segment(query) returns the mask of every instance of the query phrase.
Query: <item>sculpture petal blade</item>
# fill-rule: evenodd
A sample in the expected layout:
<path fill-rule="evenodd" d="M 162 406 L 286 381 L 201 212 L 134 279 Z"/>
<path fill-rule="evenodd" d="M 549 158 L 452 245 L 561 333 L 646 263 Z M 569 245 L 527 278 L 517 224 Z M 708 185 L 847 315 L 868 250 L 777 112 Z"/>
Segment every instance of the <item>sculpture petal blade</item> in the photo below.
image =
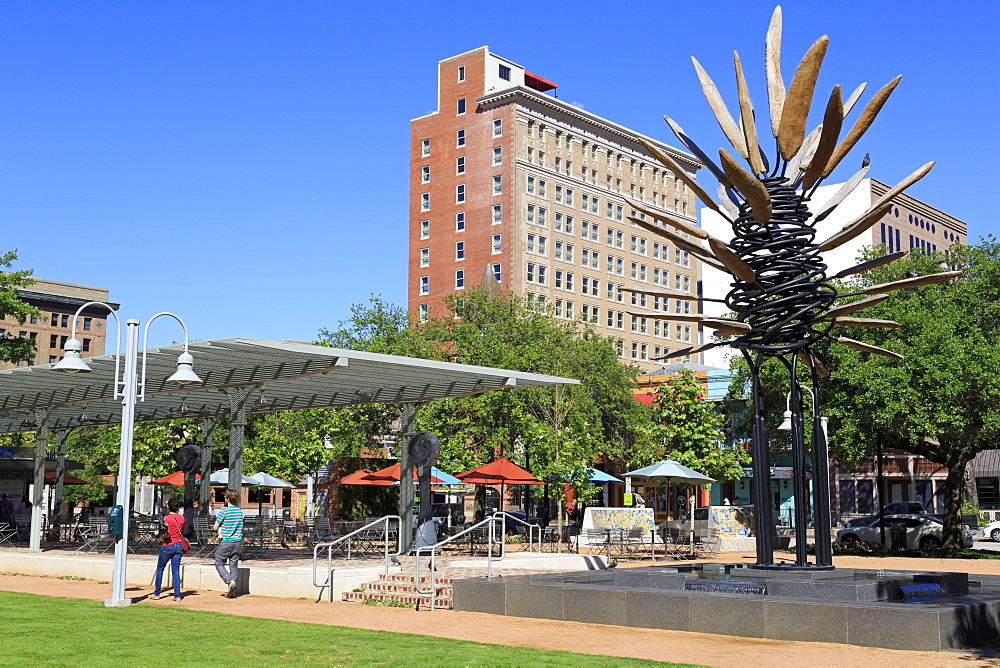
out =
<path fill-rule="evenodd" d="M 786 91 L 780 69 L 780 60 L 782 21 L 781 7 L 777 6 L 773 12 L 767 33 L 765 44 L 765 70 L 769 105 L 771 128 L 774 138 L 778 137 L 781 116 L 785 101 Z"/>
<path fill-rule="evenodd" d="M 832 213 L 835 209 L 860 183 L 866 176 L 871 167 L 864 167 L 854 174 L 823 206 L 818 214 L 814 217 L 814 224 L 823 220 Z"/>
<path fill-rule="evenodd" d="M 839 272 L 830 278 L 834 279 L 840 279 L 848 276 L 866 271 L 892 262 L 907 256 L 910 252 L 908 251 L 894 253 L 861 263 Z"/>
<path fill-rule="evenodd" d="M 732 274 L 743 282 L 750 283 L 756 281 L 756 275 L 752 268 L 741 259 L 719 240 L 709 236 L 708 242 L 716 258 L 725 265 Z"/>
<path fill-rule="evenodd" d="M 860 97 L 866 88 L 868 82 L 863 82 L 854 90 L 844 103 L 844 107 L 843 114 L 845 118 L 848 115 L 853 107 L 860 98 Z"/>
<path fill-rule="evenodd" d="M 677 123 L 665 115 L 663 117 L 679 140 L 691 153 L 695 155 L 716 178 L 719 182 L 727 187 L 731 187 L 732 185 L 724 173 L 700 148 L 683 130 Z"/>
<path fill-rule="evenodd" d="M 707 232 L 686 220 L 673 215 L 668 212 L 659 211 L 647 206 L 643 203 L 628 197 L 622 197 L 631 207 L 656 219 L 665 221 L 686 233 L 699 239 L 706 239 L 710 236 Z"/>
<path fill-rule="evenodd" d="M 867 230 L 877 222 L 888 212 L 892 205 L 892 202 L 887 202 L 876 209 L 870 210 L 858 218 L 848 224 L 839 232 L 819 244 L 818 249 L 822 252 L 828 251 L 841 245 L 847 241 L 856 237 Z"/>
<path fill-rule="evenodd" d="M 696 58 L 692 58 L 702 90 L 721 128 L 739 155 L 745 159 L 748 159 L 748 150 L 743 135 L 726 106 L 715 84 Z"/>
<path fill-rule="evenodd" d="M 869 102 L 856 122 L 842 142 L 837 146 L 831 159 L 824 171 L 822 178 L 828 177 L 839 163 L 861 138 L 870 126 L 900 80 L 902 75 L 899 75 L 877 92 Z"/>
<path fill-rule="evenodd" d="M 805 351 L 799 350 L 796 354 L 805 365 L 810 366 L 814 363 L 818 375 L 822 377 L 828 377 L 829 373 L 825 366 L 818 356 L 814 354 L 811 355 Z"/>
<path fill-rule="evenodd" d="M 734 160 L 724 149 L 720 149 L 720 153 L 723 169 L 750 205 L 755 220 L 762 225 L 768 225 L 771 215 L 771 205 L 769 193 L 764 185 L 741 167 Z"/>
<path fill-rule="evenodd" d="M 935 274 L 904 279 L 897 281 L 876 285 L 862 290 L 863 293 L 871 295 L 882 294 L 901 289 L 926 285 L 944 281 L 962 275 L 963 271 L 949 271 Z"/>
<path fill-rule="evenodd" d="M 829 43 L 829 37 L 824 35 L 815 41 L 803 58 L 796 70 L 788 90 L 781 114 L 778 136 L 779 151 L 785 160 L 790 160 L 801 148 L 805 134 L 805 126 L 810 108 L 817 77 Z"/>
<path fill-rule="evenodd" d="M 639 140 L 642 145 L 653 157 L 671 170 L 675 176 L 683 181 L 708 208 L 718 211 L 719 209 L 718 205 L 701 187 L 693 177 L 678 163 L 671 157 L 663 151 L 641 138 Z"/>
<path fill-rule="evenodd" d="M 720 270 L 728 272 L 729 271 L 714 255 L 710 250 L 664 227 L 659 226 L 653 223 L 629 216 L 628 219 L 632 222 L 646 230 L 659 235 L 671 241 L 679 247 L 697 256 L 705 263 Z"/>
<path fill-rule="evenodd" d="M 748 159 L 754 174 L 765 174 L 766 170 L 761 156 L 754 116 L 753 106 L 738 52 L 734 52 L 734 61 L 740 110 L 740 121 L 748 153 Z"/>
<path fill-rule="evenodd" d="M 803 181 L 803 189 L 809 189 L 819 180 L 837 144 L 844 116 L 840 85 L 836 85 L 832 92 L 824 116 L 823 129 L 814 154 L 811 160 L 805 164 L 805 177 Z"/>
<path fill-rule="evenodd" d="M 836 340 L 849 347 L 859 350 L 875 354 L 896 360 L 903 360 L 904 356 L 894 352 L 845 337 L 840 337 Z"/>
<path fill-rule="evenodd" d="M 752 327 L 746 323 L 738 321 L 726 319 L 719 319 L 707 318 L 701 321 L 701 324 L 707 327 L 713 327 L 722 330 L 731 330 L 738 333 L 745 333 L 751 331 Z"/>
<path fill-rule="evenodd" d="M 902 192 L 911 185 L 925 176 L 935 166 L 935 161 L 930 161 L 913 172 L 890 189 L 871 205 L 871 209 L 876 208 L 886 203 L 890 203 L 892 199 Z"/>
<path fill-rule="evenodd" d="M 649 288 L 644 286 L 619 286 L 622 290 L 634 293 L 652 296 L 658 296 L 667 298 L 691 300 L 696 300 L 698 297 L 689 293 L 685 293 L 680 291 Z"/>
<path fill-rule="evenodd" d="M 890 320 L 862 318 L 846 317 L 838 317 L 833 319 L 833 322 L 838 325 L 866 327 L 891 328 L 901 327 L 900 323 Z"/>
<path fill-rule="evenodd" d="M 834 318 L 879 304 L 887 299 L 888 295 L 879 295 L 868 297 L 846 304 L 833 308 L 827 313 L 827 317 Z"/>
<path fill-rule="evenodd" d="M 655 357 L 651 357 L 650 360 L 657 361 L 669 359 L 686 355 L 693 354 L 707 350 L 723 344 L 724 343 L 708 343 L 692 347 L 681 349 L 662 356 Z"/>
<path fill-rule="evenodd" d="M 798 172 L 804 169 L 804 166 L 811 162 L 823 131 L 823 125 L 819 124 L 806 138 L 802 147 L 791 160 L 789 160 L 785 168 L 785 174 L 793 180 L 798 177 Z"/>
<path fill-rule="evenodd" d="M 624 311 L 629 315 L 662 320 L 673 320 L 685 322 L 701 322 L 709 317 L 702 314 L 669 314 L 657 311 L 649 311 L 628 310 Z"/>
<path fill-rule="evenodd" d="M 733 220 L 739 217 L 739 211 L 738 207 L 729 196 L 730 190 L 726 188 L 726 186 L 720 183 L 717 188 L 718 201 L 725 212 L 728 213 Z"/>

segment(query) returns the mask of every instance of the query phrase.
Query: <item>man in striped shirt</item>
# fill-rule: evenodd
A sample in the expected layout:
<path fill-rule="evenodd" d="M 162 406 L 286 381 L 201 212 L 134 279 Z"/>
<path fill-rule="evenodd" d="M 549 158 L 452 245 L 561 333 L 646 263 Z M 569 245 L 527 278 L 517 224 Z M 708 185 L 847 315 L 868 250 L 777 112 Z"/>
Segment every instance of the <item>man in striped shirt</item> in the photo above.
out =
<path fill-rule="evenodd" d="M 236 595 L 238 568 L 238 563 L 243 551 L 242 539 L 243 535 L 243 512 L 239 506 L 240 498 L 239 492 L 228 488 L 225 493 L 225 507 L 217 513 L 214 529 L 219 532 L 220 541 L 215 552 L 215 566 L 220 576 L 227 585 L 227 591 L 223 596 L 233 599 Z"/>

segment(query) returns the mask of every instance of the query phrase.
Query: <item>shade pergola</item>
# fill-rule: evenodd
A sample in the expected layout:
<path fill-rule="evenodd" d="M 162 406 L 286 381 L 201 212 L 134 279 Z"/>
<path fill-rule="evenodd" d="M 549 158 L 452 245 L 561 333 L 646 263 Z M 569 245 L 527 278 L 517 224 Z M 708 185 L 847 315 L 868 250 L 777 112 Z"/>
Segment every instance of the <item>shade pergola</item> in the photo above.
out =
<path fill-rule="evenodd" d="M 145 400 L 136 404 L 136 421 L 230 417 L 229 485 L 238 489 L 242 480 L 243 433 L 246 413 L 373 404 L 414 405 L 435 399 L 459 397 L 510 387 L 540 387 L 580 381 L 547 375 L 334 348 L 293 341 L 273 341 L 242 338 L 190 342 L 189 349 L 202 384 L 178 388 L 165 381 L 174 373 L 184 345 L 172 345 L 140 351 L 140 367 L 145 366 Z M 116 361 L 124 362 L 124 354 L 86 358 L 93 372 L 68 374 L 53 370 L 53 363 L 0 371 L 0 434 L 35 430 L 44 442 L 50 430 L 62 431 L 85 424 L 121 424 L 122 402 L 114 397 Z M 46 454 L 39 447 L 35 459 L 36 506 L 39 501 Z M 32 546 L 39 542 L 41 515 L 32 513 Z M 404 495 L 413 488 L 408 474 L 403 482 Z M 255 390 L 261 390 L 260 401 L 254 400 Z M 206 463 L 201 473 L 209 473 Z"/>

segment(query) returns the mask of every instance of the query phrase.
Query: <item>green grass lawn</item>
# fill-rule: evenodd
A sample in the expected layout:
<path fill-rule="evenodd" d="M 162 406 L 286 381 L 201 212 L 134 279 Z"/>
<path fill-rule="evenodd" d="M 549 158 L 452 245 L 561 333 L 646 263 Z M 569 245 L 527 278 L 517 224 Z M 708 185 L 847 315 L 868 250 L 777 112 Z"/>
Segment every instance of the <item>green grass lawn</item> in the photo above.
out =
<path fill-rule="evenodd" d="M 56 598 L 29 594 L 0 592 L 0 609 L 9 626 L 1 641 L 0 665 L 144 666 L 153 665 L 204 665 L 235 666 L 318 663 L 323 664 L 478 666 L 623 666 L 655 664 L 649 661 L 485 644 L 417 635 L 235 616 L 218 613 L 143 605 L 108 609 L 99 601 Z"/>

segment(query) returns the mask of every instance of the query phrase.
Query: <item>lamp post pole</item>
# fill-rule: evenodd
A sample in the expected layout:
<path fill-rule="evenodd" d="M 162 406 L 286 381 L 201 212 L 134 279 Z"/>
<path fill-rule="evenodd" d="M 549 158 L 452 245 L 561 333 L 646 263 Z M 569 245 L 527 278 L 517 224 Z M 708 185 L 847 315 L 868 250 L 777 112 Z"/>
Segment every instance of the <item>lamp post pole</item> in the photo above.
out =
<path fill-rule="evenodd" d="M 131 479 L 135 407 L 138 387 L 137 374 L 138 340 L 139 320 L 129 319 L 126 323 L 126 347 L 122 396 L 122 414 L 117 496 L 116 504 L 122 507 L 122 535 L 115 545 L 112 580 L 112 596 L 104 601 L 107 607 L 129 606 L 132 600 L 125 597 L 126 569 L 129 531 Z"/>
<path fill-rule="evenodd" d="M 122 408 L 120 451 L 116 505 L 121 508 L 121 535 L 115 545 L 112 584 L 112 597 L 104 600 L 107 607 L 118 607 L 131 605 L 131 599 L 125 597 L 126 566 L 129 537 L 130 501 L 135 409 L 136 401 L 145 399 L 146 357 L 144 350 L 141 381 L 138 375 L 139 320 L 127 319 L 125 363 L 124 370 L 120 369 L 120 321 L 112 306 L 103 302 L 90 302 L 81 306 L 74 316 L 70 340 L 65 343 L 63 359 L 51 368 L 55 370 L 70 373 L 89 372 L 93 371 L 81 356 L 82 347 L 76 337 L 76 321 L 84 309 L 92 305 L 99 305 L 107 308 L 119 324 L 118 349 L 115 356 L 114 398 L 121 398 Z M 183 386 L 203 382 L 193 371 L 193 358 L 188 351 L 189 338 L 186 326 L 177 315 L 167 312 L 160 312 L 151 317 L 146 323 L 143 347 L 145 350 L 150 323 L 162 316 L 170 316 L 178 322 L 184 331 L 184 351 L 178 358 L 177 370 L 165 381 Z"/>

